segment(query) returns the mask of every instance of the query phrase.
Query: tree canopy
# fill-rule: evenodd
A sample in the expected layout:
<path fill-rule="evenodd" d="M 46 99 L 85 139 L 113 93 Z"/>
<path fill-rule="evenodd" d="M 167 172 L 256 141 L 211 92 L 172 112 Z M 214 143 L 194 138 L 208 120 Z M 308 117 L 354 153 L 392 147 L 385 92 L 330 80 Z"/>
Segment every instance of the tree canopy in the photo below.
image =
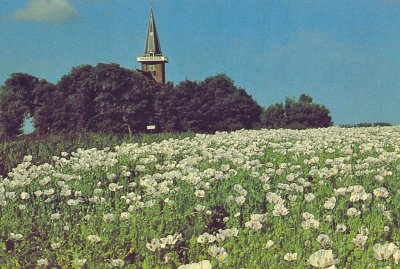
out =
<path fill-rule="evenodd" d="M 143 131 L 145 127 L 151 120 L 153 113 L 153 99 L 156 82 L 141 73 L 141 72 L 125 69 L 116 64 L 98 64 L 96 67 L 85 65 L 75 68 L 67 75 L 63 77 L 57 85 L 60 93 L 59 95 L 65 102 L 64 110 L 62 112 L 63 117 L 59 119 L 65 125 L 59 125 L 54 129 L 63 130 L 84 129 L 89 131 L 110 132 L 136 132 Z"/>
<path fill-rule="evenodd" d="M 324 106 L 314 103 L 310 96 L 302 94 L 297 101 L 292 98 L 287 98 L 284 104 L 278 103 L 268 107 L 263 110 L 244 89 L 236 87 L 233 80 L 224 74 L 219 74 L 207 78 L 203 81 L 184 81 L 175 86 L 171 83 L 159 84 L 150 76 L 144 72 L 125 69 L 116 64 L 97 64 L 96 66 L 84 65 L 75 67 L 54 84 L 27 74 L 17 73 L 10 76 L 2 87 L 0 95 L 0 134 L 12 137 L 21 133 L 21 128 L 25 118 L 32 116 L 36 133 L 88 131 L 110 133 L 130 133 L 145 132 L 148 125 L 155 125 L 158 131 L 179 132 L 183 131 L 204 132 L 227 131 L 259 127 L 276 128 L 299 128 L 324 127 L 332 125 L 328 110 Z"/>
<path fill-rule="evenodd" d="M 156 109 L 157 113 L 156 118 L 161 127 L 165 131 L 187 131 L 204 132 L 227 131 L 235 130 L 245 128 L 252 128 L 259 121 L 259 117 L 262 111 L 261 107 L 242 89 L 236 87 L 231 79 L 222 73 L 218 75 L 207 78 L 202 82 L 183 81 L 174 88 L 166 85 L 163 90 L 158 93 L 156 100 Z"/>
<path fill-rule="evenodd" d="M 327 127 L 333 125 L 328 109 L 324 106 L 319 104 L 313 103 L 313 100 L 311 96 L 302 93 L 297 101 L 293 98 L 286 97 L 285 104 L 279 103 L 272 105 L 264 109 L 261 118 L 262 126 L 269 128 L 288 128 L 297 129 L 314 128 Z"/>
<path fill-rule="evenodd" d="M 0 133 L 10 136 L 15 136 L 22 133 L 21 127 L 25 118 L 33 117 L 36 111 L 39 111 L 42 104 L 39 100 L 43 88 L 50 87 L 50 84 L 46 81 L 24 73 L 13 73 L 1 88 L 0 97 Z"/>
<path fill-rule="evenodd" d="M 33 118 L 36 133 L 61 132 L 73 132 L 79 130 L 112 133 L 124 133 L 145 132 L 148 125 L 156 125 L 158 131 L 165 131 L 176 132 L 183 131 L 208 132 L 234 130 L 245 128 L 251 128 L 258 123 L 262 109 L 244 90 L 235 86 L 233 80 L 223 74 L 210 77 L 201 82 L 191 81 L 184 81 L 175 87 L 172 83 L 159 84 L 150 76 L 140 71 L 134 71 L 123 68 L 116 64 L 99 64 L 95 66 L 87 65 L 76 66 L 55 85 L 27 74 L 13 74 L 2 87 L 0 98 L 0 128 L 4 134 L 11 137 L 21 133 L 21 128 L 24 118 L 29 117 Z"/>

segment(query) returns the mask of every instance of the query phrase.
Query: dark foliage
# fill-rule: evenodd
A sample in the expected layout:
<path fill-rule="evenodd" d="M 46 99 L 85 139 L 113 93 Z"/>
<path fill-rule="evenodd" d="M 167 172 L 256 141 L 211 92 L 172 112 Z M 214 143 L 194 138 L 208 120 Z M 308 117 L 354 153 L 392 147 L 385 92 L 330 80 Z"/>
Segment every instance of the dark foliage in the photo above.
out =
<path fill-rule="evenodd" d="M 387 126 L 392 126 L 392 124 L 391 123 L 383 122 L 378 122 L 374 123 L 366 123 L 348 124 L 340 125 L 340 127 L 344 128 L 348 128 L 371 127 L 375 127 L 382 126 L 380 127 Z"/>
<path fill-rule="evenodd" d="M 223 219 L 230 216 L 230 214 L 223 205 L 217 205 L 210 208 L 213 213 L 213 214 L 209 216 L 208 226 L 204 229 L 204 232 L 207 232 L 211 234 L 217 233 L 220 229 L 223 230 L 227 227 Z"/>
<path fill-rule="evenodd" d="M 261 118 L 262 126 L 269 128 L 288 128 L 295 129 L 318 128 L 331 126 L 333 124 L 327 108 L 322 105 L 313 103 L 312 97 L 302 94 L 297 101 L 291 98 L 286 98 L 285 104 L 279 103 L 270 106 L 264 109 Z"/>
<path fill-rule="evenodd" d="M 86 65 L 73 69 L 69 75 L 63 77 L 58 84 L 62 98 L 65 102 L 64 110 L 61 114 L 59 121 L 64 123 L 64 125 L 59 125 L 54 129 L 71 131 L 75 129 L 80 130 L 94 131 L 112 133 L 127 133 L 145 131 L 145 127 L 152 122 L 153 108 L 153 99 L 156 83 L 151 79 L 139 72 L 122 68 L 116 64 L 99 64 L 95 67 Z"/>
<path fill-rule="evenodd" d="M 236 87 L 230 78 L 222 74 L 207 78 L 202 82 L 185 81 L 174 87 L 171 83 L 159 84 L 142 72 L 125 69 L 116 64 L 98 64 L 97 66 L 83 65 L 74 68 L 55 85 L 26 74 L 14 74 L 5 82 L 0 97 L 0 136 L 9 137 L 14 137 L 22 133 L 21 128 L 25 118 L 32 117 L 34 122 L 35 132 L 39 134 L 82 131 L 112 133 L 131 133 L 146 132 L 147 125 L 156 125 L 157 131 L 180 132 L 185 131 L 204 132 L 227 131 L 254 127 L 258 123 L 262 109 L 244 90 Z"/>
<path fill-rule="evenodd" d="M 332 125 L 328 110 L 323 106 L 313 103 L 311 97 L 303 94 L 296 100 L 287 97 L 285 104 L 275 104 L 263 110 L 244 89 L 235 87 L 233 80 L 223 74 L 210 77 L 201 82 L 185 81 L 176 86 L 170 83 L 159 84 L 151 77 L 142 72 L 125 69 L 116 64 L 99 64 L 95 66 L 85 65 L 75 67 L 55 85 L 27 74 L 13 74 L 5 83 L 0 94 L 0 137 L 14 137 L 22 133 L 21 127 L 25 118 L 32 117 L 36 134 L 76 132 L 77 131 L 128 134 L 146 132 L 148 125 L 156 125 L 156 132 L 182 132 L 186 131 L 210 133 L 217 131 L 229 131 L 254 128 L 261 126 L 271 128 L 297 128 L 324 127 Z"/>
<path fill-rule="evenodd" d="M 33 100 L 35 93 L 35 88 L 41 85 L 48 83 L 28 74 L 20 73 L 14 73 L 5 82 L 1 89 L 0 98 L 0 132 L 3 136 L 12 137 L 22 133 L 21 127 L 25 118 L 33 116 L 35 108 Z"/>
<path fill-rule="evenodd" d="M 260 115 L 262 111 L 261 107 L 242 89 L 235 87 L 233 81 L 225 75 L 221 74 L 206 79 L 199 83 L 186 80 L 178 85 L 174 88 L 170 85 L 164 85 L 157 95 L 155 105 L 157 121 L 163 131 L 185 131 L 204 132 L 227 131 L 253 127 L 258 123 Z"/>

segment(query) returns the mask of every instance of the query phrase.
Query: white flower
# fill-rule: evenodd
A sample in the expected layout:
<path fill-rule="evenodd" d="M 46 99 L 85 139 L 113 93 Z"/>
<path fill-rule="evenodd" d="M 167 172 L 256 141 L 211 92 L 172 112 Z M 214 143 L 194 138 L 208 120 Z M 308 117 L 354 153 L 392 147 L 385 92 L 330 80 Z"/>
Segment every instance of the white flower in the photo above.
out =
<path fill-rule="evenodd" d="M 336 231 L 339 232 L 345 232 L 347 229 L 346 225 L 342 224 L 338 224 L 336 227 Z"/>
<path fill-rule="evenodd" d="M 75 259 L 75 264 L 77 267 L 81 267 L 85 266 L 85 265 L 87 261 L 86 259 Z"/>
<path fill-rule="evenodd" d="M 287 253 L 284 255 L 284 259 L 287 261 L 293 261 L 297 260 L 297 253 Z"/>
<path fill-rule="evenodd" d="M 210 234 L 206 233 L 201 234 L 203 235 L 198 236 L 197 241 L 198 243 L 202 244 L 207 243 L 209 242 Z"/>
<path fill-rule="evenodd" d="M 321 245 L 325 247 L 330 245 L 332 242 L 328 235 L 324 234 L 320 234 L 317 238 L 316 241 L 321 244 Z"/>
<path fill-rule="evenodd" d="M 243 205 L 246 199 L 246 197 L 244 196 L 239 196 L 235 198 L 235 202 L 240 206 Z"/>
<path fill-rule="evenodd" d="M 349 208 L 347 211 L 347 215 L 351 217 L 361 216 L 359 215 L 362 213 L 355 208 Z"/>
<path fill-rule="evenodd" d="M 99 196 L 103 193 L 103 189 L 97 188 L 96 187 L 93 191 L 93 195 L 95 196 Z"/>
<path fill-rule="evenodd" d="M 117 185 L 119 184 L 114 183 L 110 183 L 108 187 L 110 191 L 115 192 L 122 188 L 124 187 L 122 186 Z"/>
<path fill-rule="evenodd" d="M 211 269 L 212 267 L 211 262 L 208 260 L 204 260 L 197 263 L 193 263 L 185 265 L 182 265 L 177 268 L 179 269 Z"/>
<path fill-rule="evenodd" d="M 131 217 L 131 214 L 128 212 L 122 212 L 120 216 L 120 220 L 122 221 L 127 220 Z"/>
<path fill-rule="evenodd" d="M 35 191 L 34 193 L 36 197 L 39 197 L 44 193 L 40 190 Z"/>
<path fill-rule="evenodd" d="M 67 197 L 71 195 L 72 193 L 72 191 L 70 189 L 64 188 L 62 189 L 60 195 L 61 193 L 61 196 Z"/>
<path fill-rule="evenodd" d="M 226 237 L 224 234 L 219 233 L 217 234 L 216 235 L 216 241 L 220 243 L 225 241 Z"/>
<path fill-rule="evenodd" d="M 358 246 L 360 247 L 364 247 L 364 245 L 365 245 L 368 238 L 368 236 L 366 235 L 361 234 L 357 234 L 355 238 L 353 238 L 353 243 Z"/>
<path fill-rule="evenodd" d="M 336 204 L 336 198 L 334 197 L 333 197 L 329 198 L 329 199 L 325 201 L 324 206 L 324 208 L 330 210 L 334 208 Z"/>
<path fill-rule="evenodd" d="M 205 195 L 205 191 L 203 190 L 196 190 L 194 194 L 196 194 L 194 195 L 200 198 L 203 198 Z"/>
<path fill-rule="evenodd" d="M 266 249 L 268 249 L 272 247 L 273 244 L 274 246 L 274 241 L 270 240 L 268 240 L 265 246 Z"/>
<path fill-rule="evenodd" d="M 395 265 L 398 265 L 400 261 L 400 250 L 398 249 L 396 249 L 393 254 L 393 258 L 395 263 L 397 264 Z"/>
<path fill-rule="evenodd" d="M 159 239 L 152 239 L 150 243 L 146 243 L 146 248 L 153 252 L 154 252 L 159 248 L 161 247 L 161 243 Z"/>
<path fill-rule="evenodd" d="M 266 198 L 269 203 L 275 204 L 279 204 L 283 203 L 283 200 L 279 194 L 273 192 L 269 192 L 266 194 Z"/>
<path fill-rule="evenodd" d="M 112 173 L 107 173 L 106 177 L 107 177 L 108 180 L 112 180 L 116 178 L 116 174 Z"/>
<path fill-rule="evenodd" d="M 47 176 L 45 177 L 41 180 L 40 179 L 39 184 L 43 186 L 48 184 L 51 180 L 51 178 Z"/>
<path fill-rule="evenodd" d="M 49 196 L 53 195 L 55 191 L 52 187 L 51 189 L 45 190 L 43 192 L 44 195 Z"/>
<path fill-rule="evenodd" d="M 49 264 L 47 259 L 43 258 L 38 260 L 37 261 L 37 265 L 40 267 L 45 267 L 49 265 L 47 264 Z"/>
<path fill-rule="evenodd" d="M 119 259 L 115 259 L 111 260 L 111 263 L 110 263 L 112 267 L 117 267 L 122 268 L 124 265 L 125 264 L 123 260 Z"/>
<path fill-rule="evenodd" d="M 61 215 L 60 213 L 55 213 L 50 215 L 51 220 L 56 220 L 60 219 Z"/>
<path fill-rule="evenodd" d="M 332 216 L 330 215 L 326 215 L 324 218 L 324 220 L 328 222 L 332 222 L 333 220 Z"/>
<path fill-rule="evenodd" d="M 111 222 L 115 220 L 115 217 L 113 213 L 107 213 L 103 215 L 103 221 L 106 222 Z"/>
<path fill-rule="evenodd" d="M 374 257 L 378 260 L 386 260 L 390 258 L 394 253 L 394 252 L 398 250 L 398 248 L 395 244 L 391 243 L 386 243 L 383 245 L 379 244 L 375 244 L 373 247 L 374 253 Z"/>
<path fill-rule="evenodd" d="M 30 198 L 30 197 L 29 193 L 25 192 L 22 192 L 20 195 L 20 196 L 22 200 L 26 200 Z"/>
<path fill-rule="evenodd" d="M 228 255 L 224 248 L 222 247 L 218 247 L 214 245 L 213 245 L 209 247 L 208 250 L 209 255 L 215 258 L 216 258 L 219 263 L 222 263 L 227 260 L 226 259 Z"/>
<path fill-rule="evenodd" d="M 314 219 L 315 218 L 313 214 L 306 212 L 305 211 L 302 215 L 302 217 L 305 219 L 303 220 Z"/>
<path fill-rule="evenodd" d="M 308 260 L 311 265 L 318 268 L 336 268 L 333 266 L 339 262 L 340 261 L 334 259 L 332 252 L 332 250 L 318 250 L 318 251 L 314 253 L 310 256 Z"/>
<path fill-rule="evenodd" d="M 267 221 L 267 215 L 265 214 L 252 214 L 250 217 L 251 220 L 256 220 L 262 223 L 266 221 Z"/>
<path fill-rule="evenodd" d="M 60 248 L 61 244 L 59 243 L 52 243 L 51 246 L 52 249 L 55 250 L 59 248 Z"/>
<path fill-rule="evenodd" d="M 14 240 L 18 241 L 22 239 L 23 235 L 18 233 L 19 234 L 10 233 L 10 238 Z"/>
<path fill-rule="evenodd" d="M 381 187 L 379 188 L 375 188 L 373 192 L 376 197 L 387 198 L 389 197 L 389 193 L 385 187 Z"/>
<path fill-rule="evenodd" d="M 199 212 L 204 211 L 205 210 L 205 206 L 201 205 L 196 205 L 195 210 Z"/>
<path fill-rule="evenodd" d="M 219 229 L 219 234 L 222 235 L 227 238 L 232 237 L 237 237 L 239 232 L 240 231 L 236 228 L 233 228 L 229 229 L 224 229 L 226 230 Z"/>
<path fill-rule="evenodd" d="M 70 206 L 75 206 L 79 204 L 80 202 L 80 200 L 70 199 L 67 201 L 67 204 Z"/>
<path fill-rule="evenodd" d="M 308 229 L 316 229 L 318 228 L 320 223 L 319 222 L 318 220 L 311 218 L 309 219 L 308 219 L 302 222 L 301 226 L 303 227 L 301 228 Z"/>
<path fill-rule="evenodd" d="M 182 235 L 179 233 L 177 233 L 173 235 L 168 235 L 164 238 L 161 238 L 160 240 L 163 245 L 174 245 L 177 241 L 182 239 Z"/>
<path fill-rule="evenodd" d="M 95 235 L 90 235 L 89 234 L 88 239 L 91 243 L 96 243 L 101 241 L 99 240 L 101 240 L 99 236 Z"/>
<path fill-rule="evenodd" d="M 249 221 L 245 223 L 245 227 L 252 229 L 253 231 L 257 231 L 261 229 L 262 227 L 262 226 L 261 222 L 260 222 L 256 220 L 252 220 L 250 221 Z"/>
<path fill-rule="evenodd" d="M 334 189 L 335 195 L 338 196 L 342 196 L 346 194 L 347 190 L 347 188 L 345 188 L 341 187 L 343 188 Z"/>
<path fill-rule="evenodd" d="M 6 192 L 5 195 L 6 198 L 10 199 L 14 199 L 16 196 L 15 192 Z"/>
<path fill-rule="evenodd" d="M 276 204 L 274 205 L 273 214 L 275 216 L 284 216 L 288 214 L 289 212 L 289 210 L 282 204 Z"/>

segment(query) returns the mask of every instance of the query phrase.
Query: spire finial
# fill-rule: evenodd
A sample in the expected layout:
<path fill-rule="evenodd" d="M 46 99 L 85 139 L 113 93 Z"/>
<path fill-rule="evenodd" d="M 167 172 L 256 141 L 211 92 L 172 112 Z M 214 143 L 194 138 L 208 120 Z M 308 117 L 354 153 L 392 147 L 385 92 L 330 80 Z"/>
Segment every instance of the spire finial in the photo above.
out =
<path fill-rule="evenodd" d="M 153 9 L 153 0 L 150 0 L 151 8 L 152 11 Z"/>

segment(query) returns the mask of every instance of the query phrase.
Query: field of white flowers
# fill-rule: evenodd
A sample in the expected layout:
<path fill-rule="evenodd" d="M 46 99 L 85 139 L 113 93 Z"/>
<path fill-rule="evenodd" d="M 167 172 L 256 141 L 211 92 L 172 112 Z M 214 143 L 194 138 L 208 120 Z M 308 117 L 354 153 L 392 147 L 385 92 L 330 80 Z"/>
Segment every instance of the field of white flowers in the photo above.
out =
<path fill-rule="evenodd" d="M 299 131 L 291 130 L 256 130 L 210 135 L 197 135 L 193 138 L 172 139 L 150 144 L 123 144 L 114 148 L 79 150 L 75 152 L 62 152 L 49 163 L 34 165 L 29 155 L 4 178 L 0 178 L 0 268 L 250 268 L 397 268 L 400 258 L 400 127 L 342 129 L 332 128 Z"/>

